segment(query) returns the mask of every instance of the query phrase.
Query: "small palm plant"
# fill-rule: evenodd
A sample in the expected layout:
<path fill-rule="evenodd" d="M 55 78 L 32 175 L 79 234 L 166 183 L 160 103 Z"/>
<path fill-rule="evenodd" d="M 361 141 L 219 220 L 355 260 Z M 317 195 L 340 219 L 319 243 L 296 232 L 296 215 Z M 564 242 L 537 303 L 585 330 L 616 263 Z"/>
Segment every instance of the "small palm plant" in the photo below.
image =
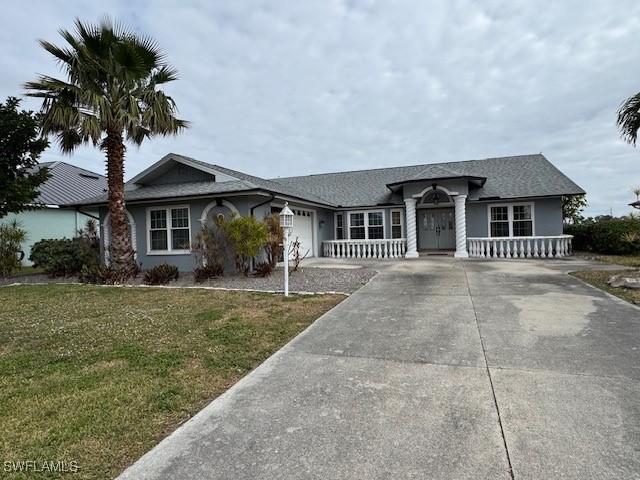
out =
<path fill-rule="evenodd" d="M 624 101 L 618 111 L 617 118 L 617 124 L 621 134 L 621 137 L 627 142 L 635 146 L 637 139 L 638 131 L 640 128 L 640 92 Z"/>
<path fill-rule="evenodd" d="M 640 201 L 640 186 L 638 186 L 633 189 L 633 192 L 636 196 L 636 200 L 639 201 Z"/>
<path fill-rule="evenodd" d="M 154 40 L 138 35 L 105 17 L 99 24 L 88 24 L 76 19 L 74 33 L 60 29 L 60 34 L 68 45 L 59 47 L 42 39 L 40 45 L 58 61 L 66 75 L 65 80 L 42 75 L 35 81 L 24 84 L 29 96 L 42 98 L 43 134 L 55 136 L 63 152 L 69 153 L 82 144 L 91 143 L 107 153 L 108 207 L 111 234 L 110 255 L 113 269 L 124 279 L 134 275 L 136 267 L 125 207 L 124 190 L 124 174 L 125 138 L 138 146 L 146 139 L 156 135 L 173 135 L 189 125 L 176 117 L 177 109 L 173 99 L 157 87 L 177 79 L 177 71 L 168 64 Z"/>

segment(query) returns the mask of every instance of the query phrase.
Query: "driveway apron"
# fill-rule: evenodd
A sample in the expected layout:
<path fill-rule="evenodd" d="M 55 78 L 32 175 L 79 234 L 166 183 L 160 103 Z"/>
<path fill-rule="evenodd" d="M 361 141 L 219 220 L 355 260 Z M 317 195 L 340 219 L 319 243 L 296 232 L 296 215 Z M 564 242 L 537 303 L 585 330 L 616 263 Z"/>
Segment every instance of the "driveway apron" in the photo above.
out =
<path fill-rule="evenodd" d="M 440 258 L 382 264 L 381 271 L 372 281 L 315 322 L 308 329 L 145 455 L 120 477 L 124 479 L 538 479 L 628 479 L 640 477 L 640 310 L 587 286 L 565 274 L 571 265 L 548 262 L 475 262 Z"/>

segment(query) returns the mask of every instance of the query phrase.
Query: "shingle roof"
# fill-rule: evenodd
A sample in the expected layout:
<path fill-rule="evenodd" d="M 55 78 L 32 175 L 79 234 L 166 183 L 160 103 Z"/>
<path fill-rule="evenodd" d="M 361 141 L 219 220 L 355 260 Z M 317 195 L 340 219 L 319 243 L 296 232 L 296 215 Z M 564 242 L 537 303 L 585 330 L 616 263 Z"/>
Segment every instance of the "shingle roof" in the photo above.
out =
<path fill-rule="evenodd" d="M 585 192 L 555 167 L 541 154 L 494 158 L 456 162 L 407 166 L 271 179 L 265 179 L 227 168 L 180 155 L 170 154 L 172 158 L 187 160 L 193 164 L 198 164 L 207 169 L 213 169 L 240 180 L 217 182 L 207 181 L 143 186 L 127 190 L 125 195 L 126 201 L 135 201 L 177 197 L 199 196 L 234 192 L 264 191 L 305 200 L 328 206 L 343 207 L 370 206 L 388 204 L 402 204 L 401 193 L 392 191 L 388 185 L 425 179 L 453 178 L 460 177 L 480 179 L 485 182 L 472 187 L 469 193 L 469 200 L 478 200 L 492 198 L 515 198 L 580 194 Z M 107 196 L 103 195 L 85 199 L 80 204 L 98 204 L 106 202 Z"/>
<path fill-rule="evenodd" d="M 206 181 L 169 184 L 150 185 L 135 189 L 125 191 L 125 201 L 135 201 L 181 197 L 202 196 L 202 195 L 259 190 L 257 186 L 242 180 L 237 181 L 217 182 Z M 94 204 L 102 204 L 107 202 L 107 193 L 101 195 L 83 199 L 79 204 L 87 205 Z"/>
<path fill-rule="evenodd" d="M 304 190 L 323 198 L 331 198 L 334 204 L 345 207 L 376 205 L 401 202 L 399 195 L 391 192 L 387 185 L 421 178 L 476 177 L 487 179 L 483 186 L 469 192 L 469 200 L 479 200 L 485 198 L 514 198 L 581 194 L 585 192 L 549 162 L 542 154 L 526 155 L 434 164 L 430 164 L 322 174 L 274 179 L 282 184 Z"/>
<path fill-rule="evenodd" d="M 47 167 L 51 177 L 39 187 L 40 194 L 36 199 L 36 203 L 41 203 L 47 205 L 61 205 L 79 201 L 85 198 L 97 195 L 105 191 L 107 187 L 107 180 L 105 176 L 96 173 L 61 161 L 56 161 L 52 162 L 42 162 L 35 168 Z"/>

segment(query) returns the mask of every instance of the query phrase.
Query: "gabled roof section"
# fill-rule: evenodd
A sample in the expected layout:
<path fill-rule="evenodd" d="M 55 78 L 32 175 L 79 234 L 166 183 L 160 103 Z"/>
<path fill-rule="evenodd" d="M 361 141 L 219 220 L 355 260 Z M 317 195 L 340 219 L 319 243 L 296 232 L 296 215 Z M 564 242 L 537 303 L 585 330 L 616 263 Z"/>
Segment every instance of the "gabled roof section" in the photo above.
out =
<path fill-rule="evenodd" d="M 213 165 L 197 161 L 194 159 L 173 153 L 169 153 L 153 164 L 135 176 L 127 182 L 127 185 L 135 184 L 144 185 L 146 181 L 155 178 L 170 167 L 171 164 L 178 163 L 182 164 L 211 175 L 212 180 L 214 180 L 216 172 Z"/>
<path fill-rule="evenodd" d="M 107 187 L 107 180 L 105 176 L 61 161 L 41 162 L 34 169 L 36 171 L 43 167 L 49 168 L 50 178 L 39 187 L 40 194 L 34 201 L 39 204 L 56 206 L 78 201 L 88 197 L 98 195 L 106 191 Z"/>
<path fill-rule="evenodd" d="M 331 207 L 335 205 L 328 200 L 318 197 L 312 193 L 304 192 L 292 186 L 286 186 L 278 182 L 268 180 L 231 169 L 174 153 L 170 153 L 128 181 L 125 191 L 125 201 L 136 201 L 212 195 L 227 193 L 240 193 L 263 192 L 292 198 Z M 223 177 L 225 181 L 204 181 L 173 183 L 167 183 L 155 185 L 144 185 L 145 178 L 153 178 L 153 172 L 165 167 L 170 162 L 177 162 L 215 175 L 216 179 Z M 107 203 L 107 194 L 91 197 L 77 204 L 90 205 Z"/>

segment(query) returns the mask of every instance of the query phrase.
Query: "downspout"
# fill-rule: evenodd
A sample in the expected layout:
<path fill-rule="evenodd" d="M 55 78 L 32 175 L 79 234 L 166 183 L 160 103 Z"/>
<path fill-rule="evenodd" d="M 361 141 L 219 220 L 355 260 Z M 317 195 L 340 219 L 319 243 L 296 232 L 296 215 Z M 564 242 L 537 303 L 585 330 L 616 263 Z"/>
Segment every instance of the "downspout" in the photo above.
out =
<path fill-rule="evenodd" d="M 250 216 L 254 217 L 254 212 L 256 208 L 260 207 L 267 204 L 267 203 L 271 203 L 275 198 L 275 194 L 271 194 L 271 198 L 267 200 L 252 207 L 251 206 L 250 212 Z"/>
<path fill-rule="evenodd" d="M 262 206 L 272 202 L 275 198 L 275 194 L 271 193 L 271 198 L 254 206 L 250 208 L 250 216 L 254 218 L 254 213 L 255 209 Z M 255 270 L 255 258 L 252 258 L 252 270 Z"/>
<path fill-rule="evenodd" d="M 76 210 L 79 213 L 89 217 L 98 221 L 100 220 L 100 218 L 96 216 L 86 212 L 82 211 L 83 210 L 79 207 L 77 207 Z"/>

